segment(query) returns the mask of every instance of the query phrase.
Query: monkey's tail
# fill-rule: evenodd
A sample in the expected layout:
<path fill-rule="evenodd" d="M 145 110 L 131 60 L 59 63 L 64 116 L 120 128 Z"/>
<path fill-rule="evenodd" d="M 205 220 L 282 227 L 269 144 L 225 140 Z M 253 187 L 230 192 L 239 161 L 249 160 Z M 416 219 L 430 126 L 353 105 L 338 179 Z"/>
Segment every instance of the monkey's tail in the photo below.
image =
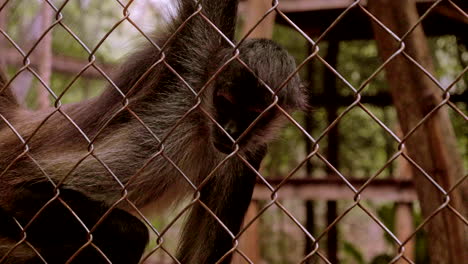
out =
<path fill-rule="evenodd" d="M 256 179 L 256 173 L 242 163 L 239 158 L 233 157 L 225 166 L 224 173 L 220 173 L 216 175 L 201 189 L 201 194 L 200 201 L 204 203 L 229 230 L 235 236 L 238 234 L 245 214 L 250 203 Z M 231 262 L 232 252 L 226 254 L 234 248 L 234 239 L 229 233 L 208 210 L 198 203 L 196 203 L 193 208 L 187 221 L 184 227 L 181 243 L 178 252 L 178 259 L 181 263 L 202 264 L 211 264 L 218 263 L 227 264 Z M 258 170 L 263 154 L 247 160 L 248 160 L 254 168 Z M 222 261 L 219 260 L 224 257 Z"/>

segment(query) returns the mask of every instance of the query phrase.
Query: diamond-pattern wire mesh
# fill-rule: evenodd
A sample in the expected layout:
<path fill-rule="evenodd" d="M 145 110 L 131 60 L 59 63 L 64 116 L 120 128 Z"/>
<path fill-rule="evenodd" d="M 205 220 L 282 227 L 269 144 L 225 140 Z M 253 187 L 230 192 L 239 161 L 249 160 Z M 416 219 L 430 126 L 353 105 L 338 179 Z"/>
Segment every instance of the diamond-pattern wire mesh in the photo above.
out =
<path fill-rule="evenodd" d="M 468 175 L 465 175 L 449 188 L 444 188 L 432 178 L 430 174 L 405 153 L 405 141 L 441 108 L 446 106 L 453 110 L 464 120 L 468 120 L 467 115 L 450 100 L 450 89 L 467 73 L 468 68 L 464 68 L 457 78 L 449 85 L 445 87 L 428 71 L 405 51 L 405 40 L 429 13 L 442 2 L 450 4 L 466 20 L 468 15 L 452 1 L 436 1 L 404 35 L 398 36 L 367 10 L 362 1 L 356 0 L 350 4 L 318 38 L 313 40 L 289 19 L 278 7 L 279 1 L 273 1 L 271 9 L 264 15 L 263 20 L 269 13 L 274 12 L 305 38 L 313 47 L 313 51 L 297 68 L 296 73 L 312 60 L 318 60 L 352 91 L 355 100 L 340 113 L 334 122 L 329 125 L 318 137 L 314 138 L 291 116 L 274 101 L 262 114 L 275 107 L 314 144 L 312 152 L 287 174 L 279 185 L 273 186 L 240 155 L 237 149 L 217 166 L 217 169 L 233 156 L 237 156 L 249 167 L 253 170 L 262 183 L 271 190 L 271 199 L 250 222 L 246 223 L 239 235 L 231 234 L 236 239 L 269 208 L 276 206 L 314 243 L 314 249 L 302 259 L 301 263 L 316 255 L 323 263 L 330 263 L 319 244 L 331 229 L 352 210 L 358 207 L 366 214 L 390 236 L 398 248 L 398 253 L 390 263 L 394 263 L 402 259 L 408 263 L 414 263 L 405 256 L 405 244 L 442 210 L 451 210 L 466 226 L 468 222 L 461 212 L 449 204 L 449 195 L 465 181 Z M 0 114 L 2 120 L 21 142 L 23 150 L 9 165 L 0 172 L 0 177 L 8 172 L 9 168 L 20 159 L 27 158 L 36 166 L 55 188 L 56 195 L 37 212 L 30 222 L 23 226 L 18 224 L 24 237 L 8 252 L 14 251 L 17 247 L 25 245 L 32 249 L 40 256 L 39 252 L 27 241 L 27 229 L 48 205 L 54 201 L 60 201 L 77 219 L 88 233 L 88 241 L 71 257 L 69 262 L 86 247 L 93 247 L 100 252 L 99 248 L 93 243 L 92 236 L 93 232 L 113 208 L 117 207 L 120 203 L 126 203 L 136 211 L 157 238 L 155 247 L 145 255 L 145 259 L 155 252 L 163 250 L 174 262 L 179 262 L 164 245 L 165 235 L 175 222 L 187 212 L 193 204 L 200 203 L 219 223 L 224 225 L 211 210 L 199 200 L 199 191 L 213 172 L 198 186 L 194 185 L 181 169 L 165 154 L 164 145 L 168 135 L 161 137 L 156 136 L 140 117 L 129 106 L 129 99 L 112 80 L 108 73 L 101 69 L 96 62 L 96 53 L 109 36 L 126 20 L 147 40 L 159 50 L 159 60 L 140 77 L 140 81 L 156 66 L 163 65 L 181 80 L 192 93 L 197 102 L 182 119 L 187 117 L 192 111 L 200 110 L 214 122 L 214 118 L 201 105 L 201 95 L 209 83 L 213 81 L 226 65 L 238 59 L 245 67 L 249 67 L 239 59 L 238 51 L 223 65 L 219 68 L 209 81 L 198 92 L 185 81 L 183 77 L 165 61 L 165 46 L 160 47 L 147 36 L 131 18 L 129 10 L 134 1 L 126 3 L 116 0 L 122 11 L 122 17 L 94 47 L 88 47 L 63 21 L 62 11 L 71 1 L 63 1 L 61 4 L 45 0 L 55 13 L 54 21 L 34 44 L 30 50 L 23 50 L 8 34 L 4 29 L 0 29 L 1 33 L 23 58 L 23 64 L 8 81 L 6 88 L 21 72 L 28 71 L 38 80 L 54 99 L 53 108 L 32 131 L 31 136 L 26 138 L 10 123 L 10 119 Z M 135 174 L 132 178 L 144 171 L 145 167 L 158 157 L 162 157 L 178 171 L 177 177 L 183 177 L 190 185 L 194 192 L 191 202 L 182 208 L 168 225 L 159 231 L 140 212 L 128 196 L 127 187 L 132 180 L 124 185 L 115 174 L 95 152 L 95 140 L 105 128 L 119 113 L 126 111 L 134 118 L 150 133 L 159 144 L 158 149 Z M 361 193 L 393 162 L 400 157 L 404 158 L 441 192 L 447 199 L 417 227 L 409 237 L 397 238 L 373 212 L 361 203 Z M 397 56 L 403 56 L 435 83 L 443 93 L 443 100 L 402 137 L 398 136 L 361 102 L 361 94 L 367 86 Z M 347 178 L 324 157 L 318 144 L 339 121 L 352 110 L 357 108 L 361 109 L 398 143 L 398 151 L 359 188 L 354 187 Z M 400 48 L 379 66 L 359 87 L 355 87 L 323 58 L 319 54 L 319 44 L 351 9 L 359 9 L 400 44 Z M 354 194 L 354 202 L 345 209 L 333 222 L 314 237 L 279 199 L 277 194 L 281 189 L 311 157 L 316 157 L 320 160 L 339 177 Z M 86 226 L 60 196 L 60 188 L 63 183 L 86 158 L 95 158 L 122 189 L 122 196 L 113 205 L 95 226 Z M 76 81 L 88 68 L 93 68 L 122 96 L 122 105 L 93 137 L 89 137 L 64 110 L 61 99 Z M 63 28 L 89 54 L 88 62 L 60 94 L 55 94 L 32 66 L 30 56 L 45 35 L 57 27 Z M 55 115 L 61 115 L 75 128 L 87 143 L 87 151 L 59 182 L 54 182 L 31 153 L 29 143 L 43 126 Z M 209 26 L 217 28 L 203 13 L 201 6 L 188 20 L 198 16 L 203 18 Z M 253 263 L 243 252 L 238 249 L 236 243 L 232 250 L 249 263 Z M 170 133 L 178 128 L 180 120 L 174 124 Z M 0 11 L 12 0 L 6 0 L 0 8 Z M 180 25 L 178 32 L 186 25 L 186 21 Z M 230 43 L 235 49 L 239 44 Z M 278 87 L 270 87 L 273 92 Z M 2 256 L 1 262 L 8 256 Z M 285 80 L 283 86 L 290 80 Z M 176 31 L 172 37 L 176 37 Z M 222 37 L 229 42 L 228 38 Z"/>

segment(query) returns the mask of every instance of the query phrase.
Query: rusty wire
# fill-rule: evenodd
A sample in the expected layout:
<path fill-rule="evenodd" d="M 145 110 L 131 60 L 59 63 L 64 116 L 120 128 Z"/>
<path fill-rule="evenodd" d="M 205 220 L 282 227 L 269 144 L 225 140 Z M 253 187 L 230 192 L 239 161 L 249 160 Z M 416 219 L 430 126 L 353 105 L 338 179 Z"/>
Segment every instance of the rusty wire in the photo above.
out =
<path fill-rule="evenodd" d="M 57 200 L 67 208 L 81 224 L 88 234 L 87 242 L 68 260 L 69 264 L 83 249 L 92 246 L 109 262 L 106 256 L 93 242 L 93 232 L 111 211 L 121 203 L 126 203 L 137 213 L 156 237 L 155 246 L 146 254 L 142 262 L 158 251 L 162 251 L 175 262 L 180 263 L 169 249 L 163 245 L 168 231 L 195 204 L 200 204 L 230 235 L 235 243 L 232 249 L 223 258 L 232 253 L 238 254 L 248 263 L 254 263 L 238 247 L 238 238 L 271 207 L 276 206 L 313 242 L 313 250 L 304 256 L 299 263 L 304 263 L 313 257 L 317 257 L 325 263 L 330 263 L 319 244 L 333 227 L 339 223 L 350 211 L 358 208 L 372 219 L 384 232 L 388 234 L 396 245 L 398 253 L 391 262 L 403 261 L 407 263 L 415 263 L 404 255 L 406 244 L 429 222 L 442 210 L 450 210 L 467 226 L 466 217 L 449 204 L 451 193 L 465 181 L 468 175 L 464 176 L 448 189 L 444 189 L 431 175 L 405 153 L 407 139 L 440 109 L 445 106 L 451 109 L 464 120 L 468 121 L 467 115 L 450 100 L 450 91 L 468 70 L 466 67 L 451 84 L 445 87 L 422 65 L 409 55 L 405 48 L 405 40 L 441 2 L 446 2 L 468 20 L 467 14 L 452 1 L 438 0 L 433 3 L 420 18 L 404 35 L 398 36 L 366 9 L 364 1 L 358 0 L 352 1 L 349 5 L 318 38 L 314 40 L 292 21 L 279 7 L 279 1 L 273 0 L 270 8 L 238 43 L 233 43 L 204 15 L 202 5 L 170 36 L 168 43 L 190 20 L 200 16 L 209 26 L 214 28 L 233 49 L 232 57 L 219 67 L 210 79 L 198 91 L 189 85 L 184 79 L 165 59 L 167 45 L 159 46 L 131 19 L 129 9 L 134 1 L 125 2 L 114 0 L 122 10 L 122 15 L 94 47 L 89 47 L 64 23 L 62 11 L 71 1 L 66 0 L 59 6 L 48 0 L 44 0 L 55 12 L 54 21 L 47 28 L 29 50 L 23 50 L 9 35 L 6 29 L 0 28 L 0 35 L 11 44 L 23 58 L 23 64 L 0 90 L 0 95 L 24 71 L 30 72 L 54 99 L 53 107 L 34 130 L 28 138 L 24 138 L 10 122 L 7 117 L 0 115 L 1 120 L 21 142 L 23 151 L 6 167 L 0 172 L 0 177 L 7 173 L 10 167 L 21 158 L 26 158 L 31 160 L 55 188 L 55 194 L 34 216 L 25 226 L 18 224 L 22 231 L 22 239 L 15 244 L 5 256 L 0 256 L 0 263 L 3 263 L 10 253 L 20 246 L 30 247 L 46 263 L 40 254 L 27 240 L 28 227 L 34 222 L 48 205 Z M 280 87 L 268 87 L 264 80 L 259 80 L 271 93 L 274 100 L 247 129 L 241 136 L 247 133 L 270 108 L 277 108 L 313 145 L 313 150 L 286 175 L 278 185 L 272 186 L 267 178 L 253 168 L 239 151 L 237 141 L 224 131 L 236 146 L 233 152 L 217 165 L 213 171 L 198 185 L 194 184 L 165 152 L 165 143 L 168 137 L 191 112 L 199 110 L 215 123 L 217 122 L 202 105 L 201 96 L 206 88 L 230 62 L 236 60 L 253 73 L 240 58 L 238 47 L 247 37 L 270 13 L 275 13 L 302 36 L 312 47 L 313 52 L 298 64 L 297 70 L 288 77 Z M 409 237 L 399 238 L 368 208 L 362 202 L 361 193 L 399 157 L 404 158 L 441 192 L 445 199 L 414 231 Z M 400 137 L 361 102 L 361 96 L 370 82 L 397 56 L 403 56 L 426 75 L 443 93 L 443 100 L 430 111 L 407 133 Z M 354 186 L 345 175 L 325 158 L 319 145 L 326 135 L 353 109 L 361 109 L 398 144 L 398 149 L 381 168 L 371 175 L 363 185 L 358 188 Z M 350 11 L 358 9 L 399 43 L 399 47 L 358 87 L 354 86 L 319 54 L 319 46 L 330 32 Z M 320 135 L 314 138 L 294 118 L 278 105 L 277 94 L 297 72 L 312 60 L 316 60 L 333 73 L 353 94 L 354 99 Z M 313 157 L 317 158 L 344 182 L 345 186 L 354 194 L 354 200 L 334 221 L 318 234 L 311 234 L 278 197 L 284 185 Z M 271 199 L 260 209 L 252 220 L 246 223 L 239 234 L 233 234 L 211 210 L 200 199 L 200 190 L 215 172 L 235 155 L 258 176 L 259 181 L 271 191 Z M 177 212 L 174 217 L 162 230 L 157 230 L 128 197 L 127 187 L 138 174 L 145 170 L 146 166 L 160 156 L 172 165 L 178 173 L 177 177 L 183 177 L 193 190 L 192 200 Z M 187 89 L 191 91 L 196 102 L 190 110 L 179 120 L 173 126 L 167 135 L 158 137 L 131 108 L 128 96 L 136 86 L 158 66 L 165 67 L 184 83 Z M 134 118 L 149 132 L 158 144 L 157 150 L 131 178 L 127 184 L 122 183 L 116 175 L 95 152 L 94 142 L 110 122 L 120 113 L 126 111 Z M 110 35 L 125 21 L 129 23 L 159 52 L 157 60 L 125 94 L 107 73 L 97 65 L 95 54 Z M 87 157 L 95 159 L 120 186 L 122 193 L 121 198 L 113 204 L 94 226 L 86 226 L 80 218 L 66 202 L 61 199 L 60 188 L 63 183 Z M 88 68 L 94 68 L 122 98 L 121 106 L 102 126 L 94 136 L 87 135 L 63 109 L 62 97 Z M 41 167 L 30 151 L 29 142 L 49 119 L 56 114 L 63 116 L 77 131 L 87 143 L 86 152 L 59 182 L 54 182 Z M 63 29 L 88 53 L 88 62 L 74 77 L 60 94 L 56 95 L 31 65 L 31 55 L 45 35 L 59 27 Z M 0 7 L 0 13 L 10 1 L 14 0 L 6 0 Z"/>

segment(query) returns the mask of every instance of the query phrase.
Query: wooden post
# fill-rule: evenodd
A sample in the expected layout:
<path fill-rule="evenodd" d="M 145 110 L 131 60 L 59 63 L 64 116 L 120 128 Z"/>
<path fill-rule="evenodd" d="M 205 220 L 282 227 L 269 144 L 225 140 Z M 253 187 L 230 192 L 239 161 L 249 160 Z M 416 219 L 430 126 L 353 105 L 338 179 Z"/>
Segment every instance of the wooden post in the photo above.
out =
<path fill-rule="evenodd" d="M 413 208 L 411 202 L 396 202 L 395 223 L 395 228 L 396 236 L 401 240 L 405 240 L 412 235 L 414 231 Z M 404 180 L 409 180 L 413 179 L 412 173 L 412 169 L 411 165 L 407 161 L 403 159 L 398 159 L 396 178 Z M 408 242 L 403 246 L 405 247 L 404 256 L 408 259 L 414 262 L 415 260 L 415 243 L 416 239 L 414 238 Z M 407 260 L 401 259 L 395 263 L 399 264 L 406 264 Z M 398 129 L 397 134 L 400 138 L 402 136 L 401 129 Z"/>
<path fill-rule="evenodd" d="M 305 210 L 305 227 L 310 234 L 315 235 L 315 227 L 316 223 L 315 218 L 315 202 L 312 200 L 306 200 L 304 204 Z M 320 82 L 314 80 L 314 73 L 316 72 L 317 68 L 315 60 L 311 60 L 307 65 L 307 82 L 309 85 L 308 91 L 312 94 L 314 88 L 320 87 Z M 314 119 L 314 115 L 313 111 L 308 111 L 305 116 L 305 128 L 307 132 L 311 134 L 316 128 L 316 123 L 317 123 Z M 304 235 L 305 242 L 304 249 L 304 256 L 307 256 L 314 248 L 314 244 L 312 240 L 306 235 Z M 304 136 L 306 156 L 313 151 L 313 142 L 311 142 L 307 136 Z M 306 164 L 306 177 L 311 178 L 313 171 L 313 166 L 310 160 Z M 306 260 L 303 264 L 309 264 L 317 262 L 316 255 Z M 307 46 L 308 54 L 313 53 L 313 45 L 307 41 Z M 314 106 L 313 98 L 311 95 L 309 98 L 310 101 L 309 104 Z"/>
<path fill-rule="evenodd" d="M 446 108 L 441 108 L 430 117 L 405 143 L 410 157 L 446 191 L 450 189 L 456 182 L 464 176 L 461 158 L 457 150 L 457 143 Z M 405 135 L 423 118 L 442 101 L 441 91 L 421 70 L 401 54 L 391 61 L 385 68 L 391 92 L 402 130 Z M 443 264 L 456 263 L 468 259 L 467 238 L 464 234 L 464 224 L 456 215 L 446 208 L 431 218 L 427 226 L 430 258 L 433 264 Z M 403 36 L 417 22 L 418 16 L 414 0 L 369 0 L 368 8 L 377 18 L 398 36 Z M 444 203 L 444 196 L 416 167 L 412 166 L 413 175 L 423 215 L 427 218 Z M 413 32 L 404 39 L 405 51 L 415 60 L 430 72 L 434 72 L 427 41 L 420 25 Z M 373 27 L 380 54 L 385 59 L 392 55 L 400 45 L 387 33 L 374 23 Z M 464 209 L 461 192 L 466 193 L 468 189 L 466 181 L 449 194 L 450 204 L 464 216 Z"/>
<path fill-rule="evenodd" d="M 326 157 L 330 164 L 337 168 L 339 167 L 339 130 L 338 125 L 336 125 L 328 131 L 327 138 L 327 148 Z M 339 263 L 338 256 L 338 229 L 336 225 L 333 225 L 330 229 L 327 235 L 327 258 L 332 263 Z M 335 98 L 338 96 L 336 80 L 336 75 L 327 68 L 324 73 L 324 92 L 328 98 Z M 337 64 L 339 49 L 339 40 L 333 39 L 328 42 L 327 53 L 325 59 L 331 67 L 336 68 Z M 326 204 L 327 208 L 326 219 L 328 225 L 332 224 L 334 220 L 338 217 L 337 208 L 337 201 L 329 200 Z M 338 116 L 338 106 L 335 102 L 325 107 L 327 114 L 327 124 L 330 125 Z M 326 169 L 329 175 L 334 175 L 331 177 L 336 177 L 332 169 L 327 167 Z"/>
<path fill-rule="evenodd" d="M 240 248 L 250 259 L 254 263 L 260 263 L 260 246 L 258 224 L 258 219 L 249 227 L 240 239 Z M 244 35 L 256 24 L 271 6 L 271 0 L 249 0 L 246 18 L 243 29 Z M 256 27 L 252 33 L 247 38 L 267 38 L 271 39 L 273 31 L 274 21 L 274 14 L 272 13 Z M 251 203 L 244 220 L 244 224 L 250 222 L 258 213 L 258 205 L 253 201 Z M 233 263 L 237 264 L 246 263 L 240 255 L 234 253 Z"/>
<path fill-rule="evenodd" d="M 272 6 L 271 4 L 271 0 L 249 0 L 247 3 L 247 7 L 245 17 L 245 21 L 242 32 L 243 32 L 242 37 L 249 32 L 254 26 Z M 272 12 L 256 27 L 248 37 L 249 38 L 271 38 L 273 33 L 273 29 L 275 18 L 276 13 Z"/>
<path fill-rule="evenodd" d="M 260 254 L 259 231 L 259 221 L 257 220 L 250 225 L 246 232 L 240 237 L 239 249 L 254 263 L 260 263 Z M 256 201 L 252 201 L 249 207 L 246 215 L 244 219 L 244 223 L 250 222 L 253 218 L 257 216 L 258 212 L 258 205 Z M 241 264 L 248 263 L 238 254 L 234 254 L 233 260 L 233 264 Z"/>
<path fill-rule="evenodd" d="M 39 44 L 38 49 L 38 56 L 41 60 L 39 66 L 38 72 L 40 76 L 47 86 L 49 86 L 51 78 L 52 70 L 52 33 L 50 30 L 44 37 Z M 53 9 L 49 6 L 47 2 L 43 2 L 41 8 L 40 17 L 41 15 L 41 24 L 44 32 L 52 23 Z M 37 86 L 37 108 L 42 109 L 46 108 L 50 106 L 49 93 L 43 85 L 39 83 Z"/>
<path fill-rule="evenodd" d="M 395 229 L 396 235 L 400 240 L 404 240 L 408 238 L 414 231 L 413 220 L 412 203 L 408 202 L 396 202 L 395 223 Z M 405 249 L 404 254 L 405 258 L 410 260 L 414 262 L 415 260 L 415 240 L 414 236 L 413 239 L 407 242 L 404 246 Z M 404 264 L 409 263 L 405 260 L 401 259 L 396 262 L 398 264 Z"/>

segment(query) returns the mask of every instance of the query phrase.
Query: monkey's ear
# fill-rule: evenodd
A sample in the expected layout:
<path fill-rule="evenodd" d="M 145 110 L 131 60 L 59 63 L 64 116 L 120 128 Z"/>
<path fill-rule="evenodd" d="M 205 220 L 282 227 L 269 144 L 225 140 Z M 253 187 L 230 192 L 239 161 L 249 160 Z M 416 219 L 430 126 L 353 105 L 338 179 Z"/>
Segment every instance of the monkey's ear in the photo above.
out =
<path fill-rule="evenodd" d="M 297 110 L 306 112 L 311 110 L 309 102 L 310 102 L 309 93 L 307 88 L 310 87 L 306 84 L 302 83 L 298 76 L 294 76 L 289 82 L 286 87 L 282 89 L 284 101 L 283 105 L 288 112 L 293 112 Z"/>
<path fill-rule="evenodd" d="M 307 112 L 313 110 L 311 109 L 310 100 L 310 95 L 308 87 L 310 86 L 302 82 L 300 82 L 299 87 L 299 95 L 297 96 L 296 97 L 298 101 L 297 104 L 297 109 L 301 111 Z"/>

